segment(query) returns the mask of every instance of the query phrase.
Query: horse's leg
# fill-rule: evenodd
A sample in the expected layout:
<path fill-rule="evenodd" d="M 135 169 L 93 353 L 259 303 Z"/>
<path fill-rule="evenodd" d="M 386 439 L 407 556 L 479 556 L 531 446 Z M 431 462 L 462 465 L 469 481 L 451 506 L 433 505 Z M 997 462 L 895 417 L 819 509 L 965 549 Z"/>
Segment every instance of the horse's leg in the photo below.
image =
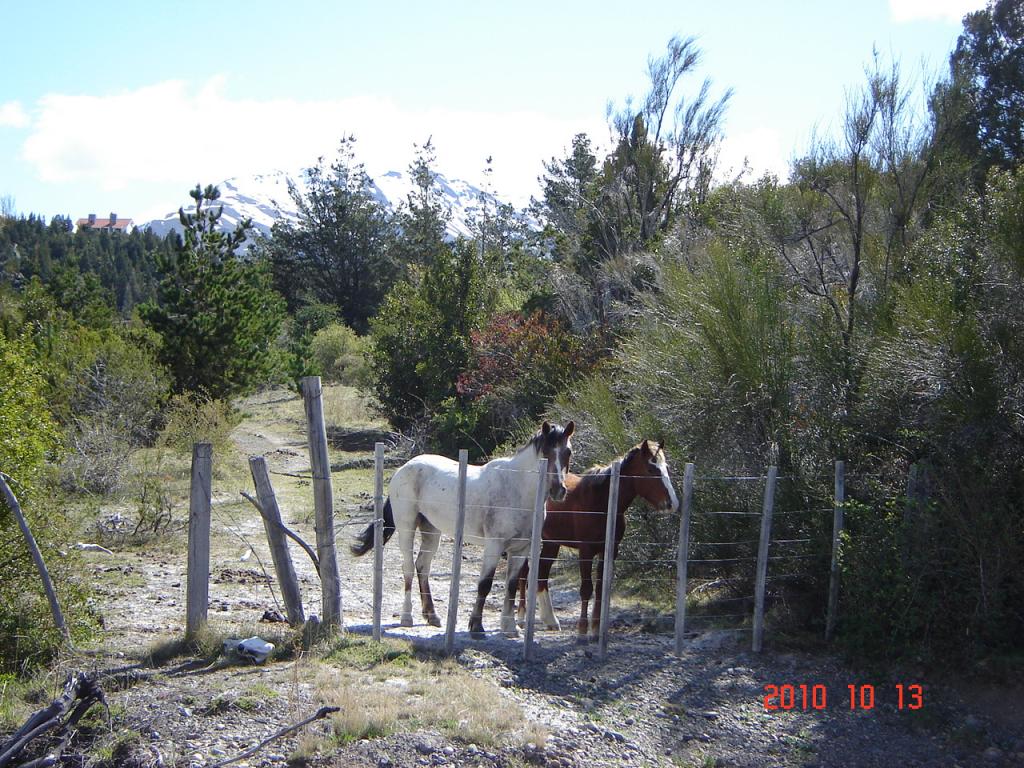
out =
<path fill-rule="evenodd" d="M 544 542 L 541 550 L 538 574 L 537 595 L 540 607 L 541 616 L 547 630 L 554 631 L 560 630 L 560 624 L 554 612 L 549 589 L 549 582 L 550 574 L 561 545 L 557 542 Z"/>
<path fill-rule="evenodd" d="M 586 641 L 589 628 L 588 609 L 588 604 L 593 594 L 593 583 L 592 579 L 594 550 L 589 546 L 580 546 L 579 563 L 581 581 L 580 586 L 581 612 L 577 625 L 577 640 Z"/>
<path fill-rule="evenodd" d="M 399 543 L 403 559 L 404 594 L 402 610 L 400 616 L 400 625 L 404 627 L 413 627 L 411 594 L 414 571 L 413 551 L 415 534 L 415 528 L 398 527 Z"/>
<path fill-rule="evenodd" d="M 506 588 L 501 619 L 501 629 L 507 637 L 513 638 L 519 635 L 515 620 L 514 610 L 516 590 L 524 564 L 526 565 L 529 551 L 528 544 L 526 548 L 512 549 L 507 550 L 507 565 Z"/>
<path fill-rule="evenodd" d="M 544 542 L 541 550 L 538 574 L 537 596 L 543 621 L 546 629 L 554 631 L 560 630 L 560 624 L 554 613 L 548 586 L 550 573 L 553 562 L 557 557 L 560 546 L 557 542 Z M 517 616 L 517 625 L 525 628 L 526 618 L 529 565 L 527 561 L 522 570 L 518 585 L 519 589 L 519 600 Z"/>
<path fill-rule="evenodd" d="M 476 639 L 483 639 L 485 635 L 482 620 L 482 614 L 485 602 L 491 588 L 495 571 L 502 552 L 502 542 L 490 538 L 485 545 L 480 576 L 478 583 L 478 592 L 477 599 L 469 620 L 469 629 L 472 637 Z"/>
<path fill-rule="evenodd" d="M 421 532 L 421 546 L 415 562 L 420 593 L 421 605 L 423 615 L 428 624 L 437 627 L 441 626 L 440 618 L 436 615 L 429 583 L 430 565 L 439 545 L 440 531 L 424 518 L 421 518 L 419 525 Z"/>

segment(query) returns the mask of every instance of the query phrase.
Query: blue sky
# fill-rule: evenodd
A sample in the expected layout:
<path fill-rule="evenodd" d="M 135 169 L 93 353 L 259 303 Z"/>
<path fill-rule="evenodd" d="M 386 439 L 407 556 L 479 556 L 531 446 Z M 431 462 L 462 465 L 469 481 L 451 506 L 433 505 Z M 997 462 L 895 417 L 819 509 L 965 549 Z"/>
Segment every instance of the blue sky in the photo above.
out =
<path fill-rule="evenodd" d="M 523 2 L 368 3 L 318 2 L 143 2 L 108 6 L 46 1 L 4 4 L 0 69 L 0 195 L 20 213 L 59 214 L 116 213 L 143 221 L 188 201 L 187 189 L 229 177 L 275 170 L 294 172 L 332 154 L 343 134 L 357 135 L 357 153 L 373 175 L 408 167 L 415 143 L 434 137 L 440 171 L 480 185 L 486 156 L 494 156 L 494 191 L 521 205 L 535 192 L 542 160 L 563 155 L 575 132 L 588 131 L 598 145 L 607 145 L 606 104 L 644 93 L 646 59 L 663 51 L 670 35 L 696 36 L 705 55 L 697 76 L 683 83 L 685 94 L 709 76 L 717 92 L 734 89 L 726 120 L 723 160 L 736 167 L 747 157 L 755 170 L 785 174 L 788 160 L 804 151 L 813 132 L 827 133 L 838 120 L 847 92 L 860 86 L 874 48 L 887 60 L 897 59 L 912 82 L 943 74 L 966 12 L 983 6 L 983 0 L 865 0 L 861 3 L 650 0 L 641 3 Z"/>

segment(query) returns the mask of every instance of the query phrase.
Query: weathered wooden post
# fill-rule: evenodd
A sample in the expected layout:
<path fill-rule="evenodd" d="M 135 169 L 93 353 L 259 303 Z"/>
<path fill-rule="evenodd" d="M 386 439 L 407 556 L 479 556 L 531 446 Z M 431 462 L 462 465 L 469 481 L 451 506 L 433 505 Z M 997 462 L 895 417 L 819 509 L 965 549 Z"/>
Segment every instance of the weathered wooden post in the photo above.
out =
<path fill-rule="evenodd" d="M 73 647 L 71 636 L 65 620 L 50 576 L 41 552 L 22 511 L 18 500 L 8 483 L 9 477 L 0 472 L 0 493 L 17 520 L 43 584 L 44 590 L 48 600 L 55 625 L 68 647 Z"/>
<path fill-rule="evenodd" d="M 270 548 L 275 572 L 285 604 L 288 622 L 292 626 L 300 626 L 305 620 L 299 584 L 289 549 L 280 510 L 267 468 L 265 458 L 261 456 L 252 456 L 248 461 L 256 490 L 260 513 L 262 517 Z"/>
<path fill-rule="evenodd" d="M 769 468 L 765 485 L 757 563 L 755 591 L 755 609 L 753 623 L 753 635 L 752 650 L 759 653 L 762 649 L 764 609 L 768 562 L 777 473 L 777 467 L 773 466 Z"/>
<path fill-rule="evenodd" d="M 384 494 L 383 487 L 384 465 L 384 442 L 375 442 L 375 449 L 374 520 L 373 524 L 374 538 L 373 604 L 373 623 L 372 634 L 374 642 L 381 642 L 381 624 L 383 589 L 383 557 L 384 553 L 383 526 Z"/>
<path fill-rule="evenodd" d="M 612 586 L 617 514 L 621 466 L 621 461 L 615 461 L 611 467 L 610 488 L 607 512 L 605 546 L 602 558 L 602 579 L 601 612 L 599 628 L 599 641 L 598 658 L 604 660 L 607 656 L 608 634 L 610 603 Z"/>
<path fill-rule="evenodd" d="M 831 563 L 825 635 L 825 640 L 829 642 L 832 638 L 837 617 L 839 591 L 841 538 L 844 527 L 845 471 L 845 462 L 838 459 L 835 463 L 834 491 L 833 530 Z"/>
<path fill-rule="evenodd" d="M 454 640 L 457 618 L 460 587 L 462 554 L 465 522 L 466 502 L 466 483 L 468 463 L 468 451 L 460 448 L 459 455 L 459 462 L 457 496 L 457 506 L 455 524 L 453 553 L 445 638 L 445 653 L 451 655 L 454 651 Z"/>
<path fill-rule="evenodd" d="M 684 648 L 687 588 L 687 571 L 691 513 L 692 509 L 693 486 L 695 467 L 693 463 L 687 463 L 685 469 L 677 554 L 677 579 L 675 633 L 675 655 L 682 656 Z"/>
<path fill-rule="evenodd" d="M 210 558 L 210 537 L 212 494 L 212 445 L 208 443 L 196 443 L 193 447 L 191 470 L 186 597 L 186 638 L 193 638 L 207 622 L 208 612 Z"/>
<path fill-rule="evenodd" d="M 534 655 L 533 642 L 535 627 L 535 618 L 539 572 L 539 564 L 545 509 L 545 502 L 548 488 L 547 477 L 548 459 L 541 458 L 538 465 L 539 479 L 536 495 L 532 522 L 529 564 L 524 652 L 524 658 L 527 662 L 532 660 Z"/>
<path fill-rule="evenodd" d="M 308 430 L 308 440 L 313 481 L 317 551 L 320 564 L 320 576 L 322 592 L 322 625 L 342 626 L 342 605 L 339 575 L 336 553 L 333 511 L 333 494 L 322 401 L 322 390 L 320 377 L 310 376 L 301 379 Z"/>

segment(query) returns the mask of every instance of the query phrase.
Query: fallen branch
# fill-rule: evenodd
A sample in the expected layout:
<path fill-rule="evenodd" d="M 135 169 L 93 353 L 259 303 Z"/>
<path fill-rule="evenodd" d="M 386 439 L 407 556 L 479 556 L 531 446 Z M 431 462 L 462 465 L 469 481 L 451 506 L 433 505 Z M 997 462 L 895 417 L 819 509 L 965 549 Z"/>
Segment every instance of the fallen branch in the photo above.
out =
<path fill-rule="evenodd" d="M 107 554 L 113 554 L 112 551 L 98 544 L 78 542 L 73 546 L 77 550 L 84 551 L 101 552 Z"/>
<path fill-rule="evenodd" d="M 95 679 L 83 672 L 70 674 L 64 686 L 63 693 L 46 707 L 31 715 L 24 725 L 11 736 L 9 740 L 0 746 L 0 768 L 5 768 L 31 742 L 40 736 L 54 729 L 68 731 L 56 750 L 49 752 L 46 756 L 31 761 L 25 765 L 40 768 L 45 765 L 52 765 L 57 762 L 61 753 L 68 743 L 73 728 L 89 708 L 97 703 L 106 704 L 103 694 Z M 62 719 L 74 701 L 80 701 L 66 721 Z"/>
<path fill-rule="evenodd" d="M 313 721 L 321 719 L 335 712 L 341 711 L 339 707 L 334 707 L 324 706 L 311 716 L 291 726 L 285 728 L 270 736 L 252 748 L 236 756 L 214 764 L 211 768 L 219 768 L 250 757 L 271 742 L 288 734 L 304 726 Z"/>
<path fill-rule="evenodd" d="M 307 554 L 311 559 L 319 576 L 320 570 L 319 560 L 313 549 L 304 540 L 282 523 L 278 523 L 273 521 L 288 537 L 293 539 Z M 259 501 L 250 494 L 244 491 L 240 491 L 240 494 L 250 502 L 258 511 L 265 520 L 268 519 Z"/>
<path fill-rule="evenodd" d="M 61 634 L 68 647 L 73 648 L 71 637 L 60 607 L 52 581 L 38 546 L 25 518 L 17 499 L 7 482 L 11 479 L 0 471 L 0 490 L 17 520 L 30 551 L 33 560 L 40 575 L 51 610 L 56 627 Z"/>

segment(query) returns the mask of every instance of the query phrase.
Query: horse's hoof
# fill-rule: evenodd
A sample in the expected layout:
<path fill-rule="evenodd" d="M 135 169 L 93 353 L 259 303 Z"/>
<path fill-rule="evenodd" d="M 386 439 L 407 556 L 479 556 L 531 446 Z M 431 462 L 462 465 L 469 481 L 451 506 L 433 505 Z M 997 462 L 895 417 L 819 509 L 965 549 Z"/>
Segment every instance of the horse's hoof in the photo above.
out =
<path fill-rule="evenodd" d="M 584 634 L 577 634 L 576 637 L 576 643 L 579 645 L 584 645 L 589 644 L 589 639 L 588 635 Z"/>
<path fill-rule="evenodd" d="M 560 623 L 556 622 L 552 624 L 545 624 L 545 630 L 550 631 L 557 632 L 561 630 Z"/>
<path fill-rule="evenodd" d="M 514 628 L 510 630 L 504 631 L 504 637 L 511 639 L 517 639 L 520 635 L 518 629 Z"/>
<path fill-rule="evenodd" d="M 516 623 L 519 628 L 525 628 L 526 624 L 525 619 L 523 618 L 516 618 Z"/>
<path fill-rule="evenodd" d="M 425 617 L 428 624 L 435 627 L 441 627 L 441 622 L 439 618 L 435 613 L 431 615 Z"/>
<path fill-rule="evenodd" d="M 413 620 L 411 614 L 402 614 L 400 618 L 400 626 L 405 627 L 413 627 Z"/>
<path fill-rule="evenodd" d="M 470 634 L 471 638 L 475 640 L 482 640 L 486 638 L 486 632 L 482 629 L 471 629 Z"/>

